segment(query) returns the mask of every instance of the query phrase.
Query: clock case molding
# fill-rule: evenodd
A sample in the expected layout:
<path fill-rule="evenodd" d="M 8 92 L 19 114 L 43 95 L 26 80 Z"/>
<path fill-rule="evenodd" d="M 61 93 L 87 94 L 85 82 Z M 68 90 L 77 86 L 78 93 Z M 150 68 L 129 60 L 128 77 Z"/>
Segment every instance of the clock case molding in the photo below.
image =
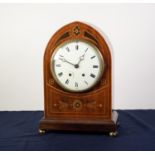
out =
<path fill-rule="evenodd" d="M 90 26 L 84 23 L 80 22 L 74 22 L 64 26 L 60 29 L 53 35 L 48 44 L 45 51 L 44 58 L 44 116 L 41 120 L 39 124 L 39 130 L 55 130 L 78 131 L 103 132 L 115 132 L 116 128 L 118 115 L 116 111 L 112 111 L 112 90 L 111 86 L 112 78 L 111 80 L 112 72 L 111 55 L 107 44 L 101 34 L 94 29 Z M 85 92 L 79 93 L 68 92 L 64 90 L 57 84 L 52 75 L 50 69 L 50 60 L 52 55 L 54 51 L 60 44 L 74 39 L 77 40 L 82 40 L 90 42 L 98 48 L 102 55 L 104 59 L 105 63 L 105 67 L 103 75 L 98 83 L 91 89 Z"/>

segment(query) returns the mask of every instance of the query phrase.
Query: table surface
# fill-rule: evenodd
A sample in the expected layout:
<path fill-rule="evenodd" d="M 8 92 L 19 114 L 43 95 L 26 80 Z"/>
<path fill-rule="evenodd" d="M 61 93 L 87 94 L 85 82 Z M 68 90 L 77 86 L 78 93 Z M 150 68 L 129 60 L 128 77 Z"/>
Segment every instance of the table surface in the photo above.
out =
<path fill-rule="evenodd" d="M 43 115 L 43 111 L 11 111 L 13 112 L 1 111 L 0 114 L 0 150 L 65 150 L 82 150 L 97 150 L 95 151 L 102 150 L 155 150 L 155 110 L 117 110 L 119 114 L 119 120 L 120 124 L 118 128 L 118 133 L 119 133 L 117 137 L 110 137 L 106 135 L 100 134 L 93 134 L 66 132 L 50 132 L 43 135 L 38 134 L 38 129 L 39 121 Z"/>

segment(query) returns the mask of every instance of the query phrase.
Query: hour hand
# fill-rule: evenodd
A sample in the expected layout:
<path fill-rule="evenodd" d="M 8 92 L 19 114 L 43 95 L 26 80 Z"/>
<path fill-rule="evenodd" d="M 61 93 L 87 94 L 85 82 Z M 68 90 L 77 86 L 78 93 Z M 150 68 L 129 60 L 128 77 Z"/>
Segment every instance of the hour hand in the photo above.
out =
<path fill-rule="evenodd" d="M 83 55 L 79 57 L 79 62 L 76 64 L 79 64 L 83 59 L 84 61 L 84 53 Z"/>
<path fill-rule="evenodd" d="M 84 55 L 83 53 L 83 55 L 79 57 L 79 60 L 77 64 L 75 65 L 78 66 L 79 66 L 80 62 L 83 60 L 84 60 L 85 53 Z M 79 67 L 77 67 L 77 68 L 78 68 Z"/>
<path fill-rule="evenodd" d="M 85 55 L 88 49 L 88 47 L 85 51 L 85 53 L 79 57 L 79 60 L 77 64 L 75 65 L 79 65 L 82 60 L 84 60 Z"/>

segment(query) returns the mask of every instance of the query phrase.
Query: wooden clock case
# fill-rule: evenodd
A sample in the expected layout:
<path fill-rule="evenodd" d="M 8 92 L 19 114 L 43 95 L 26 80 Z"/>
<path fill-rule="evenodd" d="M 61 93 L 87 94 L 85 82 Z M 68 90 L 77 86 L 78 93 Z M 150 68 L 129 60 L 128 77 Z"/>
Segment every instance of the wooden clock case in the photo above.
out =
<path fill-rule="evenodd" d="M 39 131 L 42 132 L 46 130 L 55 130 L 78 131 L 103 132 L 116 133 L 116 127 L 118 115 L 116 111 L 112 112 L 112 89 L 111 68 L 112 68 L 110 51 L 103 37 L 95 29 L 88 25 L 81 22 L 73 22 L 63 27 L 56 32 L 50 40 L 47 46 L 44 56 L 44 116 L 41 120 L 39 126 Z M 78 39 L 90 42 L 96 46 L 99 50 L 104 58 L 105 64 L 105 69 L 102 77 L 98 84 L 91 89 L 85 92 L 79 93 L 74 93 L 68 92 L 64 90 L 57 84 L 52 75 L 50 69 L 50 61 L 52 54 L 56 48 L 62 43 L 73 39 Z"/>

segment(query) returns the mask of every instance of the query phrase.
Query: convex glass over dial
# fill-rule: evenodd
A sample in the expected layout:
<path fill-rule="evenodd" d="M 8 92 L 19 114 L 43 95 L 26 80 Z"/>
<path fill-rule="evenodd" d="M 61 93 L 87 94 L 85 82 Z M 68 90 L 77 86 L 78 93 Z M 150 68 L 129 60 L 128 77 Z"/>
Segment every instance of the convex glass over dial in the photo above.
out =
<path fill-rule="evenodd" d="M 72 41 L 65 42 L 56 48 L 52 56 L 51 57 L 51 61 L 50 68 L 53 76 L 55 80 L 58 84 L 60 86 L 64 89 L 71 92 L 82 92 L 87 90 L 95 86 L 100 79 L 103 73 L 104 67 L 104 60 L 99 50 L 92 44 L 82 40 L 70 40 Z"/>

